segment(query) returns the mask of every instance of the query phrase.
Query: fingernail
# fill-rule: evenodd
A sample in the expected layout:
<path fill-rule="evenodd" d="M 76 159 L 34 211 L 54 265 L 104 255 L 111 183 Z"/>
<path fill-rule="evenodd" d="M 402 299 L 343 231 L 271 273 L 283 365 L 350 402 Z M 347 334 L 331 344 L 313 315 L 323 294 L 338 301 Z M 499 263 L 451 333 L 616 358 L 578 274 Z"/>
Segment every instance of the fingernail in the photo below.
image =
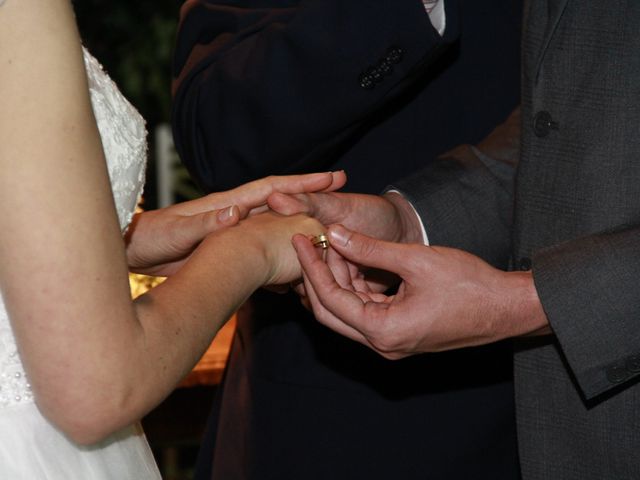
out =
<path fill-rule="evenodd" d="M 234 206 L 230 206 L 230 207 L 223 209 L 225 210 L 220 210 L 217 215 L 218 220 L 221 222 L 225 223 L 229 221 L 234 215 Z"/>
<path fill-rule="evenodd" d="M 334 225 L 329 228 L 330 243 L 335 244 L 342 246 L 347 246 L 349 240 L 351 235 L 350 235 L 349 231 L 345 229 L 342 225 Z"/>

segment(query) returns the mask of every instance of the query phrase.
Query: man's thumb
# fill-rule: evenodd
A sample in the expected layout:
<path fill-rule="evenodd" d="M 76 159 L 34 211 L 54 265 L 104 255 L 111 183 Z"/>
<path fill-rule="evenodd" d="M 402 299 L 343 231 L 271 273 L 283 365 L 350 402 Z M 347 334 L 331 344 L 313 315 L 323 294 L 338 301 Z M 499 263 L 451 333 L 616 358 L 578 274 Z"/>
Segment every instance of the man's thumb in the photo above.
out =
<path fill-rule="evenodd" d="M 349 230 L 341 225 L 331 225 L 328 229 L 329 243 L 335 250 L 348 260 L 360 265 L 385 270 L 394 273 L 399 273 L 402 262 L 403 249 L 406 245 L 383 241 Z"/>
<path fill-rule="evenodd" d="M 302 199 L 302 195 L 297 196 L 277 192 L 270 195 L 267 200 L 267 203 L 270 209 L 282 215 L 293 215 L 303 213 L 309 213 L 309 207 Z"/>

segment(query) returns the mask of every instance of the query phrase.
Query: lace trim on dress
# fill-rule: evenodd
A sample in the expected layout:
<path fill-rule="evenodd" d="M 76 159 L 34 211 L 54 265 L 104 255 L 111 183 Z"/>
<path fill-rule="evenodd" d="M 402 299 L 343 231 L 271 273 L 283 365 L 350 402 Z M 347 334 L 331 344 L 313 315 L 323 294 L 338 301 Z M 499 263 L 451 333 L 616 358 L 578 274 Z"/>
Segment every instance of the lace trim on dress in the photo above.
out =
<path fill-rule="evenodd" d="M 7 316 L 1 296 L 0 299 L 0 409 L 11 406 L 33 401 L 33 394 L 20 359 L 18 355 L 17 349 L 11 328 Z"/>
<path fill-rule="evenodd" d="M 139 202 L 145 179 L 145 170 L 147 155 L 147 133 L 144 119 L 130 103 L 124 98 L 111 78 L 106 74 L 98 61 L 85 50 L 84 55 L 92 104 L 104 148 L 113 193 L 121 228 L 124 233 L 131 220 L 136 206 Z"/>

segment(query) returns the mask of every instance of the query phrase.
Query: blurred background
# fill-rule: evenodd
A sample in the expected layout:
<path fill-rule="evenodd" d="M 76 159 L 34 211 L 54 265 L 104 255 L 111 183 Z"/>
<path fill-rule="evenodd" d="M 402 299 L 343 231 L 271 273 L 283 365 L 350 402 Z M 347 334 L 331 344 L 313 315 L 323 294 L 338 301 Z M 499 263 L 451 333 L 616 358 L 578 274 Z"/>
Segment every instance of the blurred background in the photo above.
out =
<path fill-rule="evenodd" d="M 84 44 L 101 63 L 107 72 L 119 86 L 121 91 L 146 119 L 149 136 L 149 158 L 143 208 L 149 209 L 201 195 L 176 157 L 170 133 L 171 97 L 171 60 L 181 0 L 81 0 L 73 3 Z M 143 424 L 148 439 L 165 480 L 186 480 L 191 479 L 198 447 L 226 355 L 223 345 L 221 352 L 214 352 L 208 364 L 185 380 L 174 393 L 144 419 Z M 221 336 L 230 341 L 230 333 L 222 332 Z"/>
<path fill-rule="evenodd" d="M 172 150 L 168 129 L 171 115 L 171 61 L 180 8 L 184 0 L 165 0 L 161 1 L 143 0 L 84 0 L 73 3 L 84 44 L 101 63 L 105 69 L 116 82 L 123 93 L 146 119 L 149 136 L 150 154 L 144 198 L 144 209 L 150 209 L 180 199 L 192 198 L 200 193 L 191 181 Z"/>

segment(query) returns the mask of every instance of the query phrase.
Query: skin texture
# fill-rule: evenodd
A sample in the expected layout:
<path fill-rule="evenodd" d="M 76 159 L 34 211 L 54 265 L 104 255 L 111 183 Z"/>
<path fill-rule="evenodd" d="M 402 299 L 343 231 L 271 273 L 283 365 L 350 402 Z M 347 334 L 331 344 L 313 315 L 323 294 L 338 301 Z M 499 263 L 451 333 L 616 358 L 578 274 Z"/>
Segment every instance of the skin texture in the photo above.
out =
<path fill-rule="evenodd" d="M 275 193 L 268 198 L 269 207 L 276 212 L 286 215 L 302 213 L 312 216 L 325 225 L 342 224 L 353 230 L 379 239 L 404 243 L 419 243 L 423 241 L 421 225 L 412 207 L 398 193 L 390 192 L 382 196 L 348 193 L 322 192 L 291 195 Z M 398 276 L 376 269 L 367 269 L 366 283 L 369 288 L 378 293 L 383 292 L 398 283 Z M 295 282 L 294 289 L 300 296 L 303 304 L 310 309 L 310 305 L 306 293 L 303 281 Z M 329 259 L 335 258 L 335 251 L 329 251 Z"/>
<path fill-rule="evenodd" d="M 206 235 L 222 228 L 237 224 L 241 219 L 261 213 L 267 210 L 266 200 L 274 191 L 281 194 L 302 192 L 329 191 L 342 187 L 347 179 L 343 171 L 295 176 L 272 176 L 251 182 L 228 191 L 214 193 L 198 199 L 157 210 L 139 213 L 135 215 L 125 237 L 127 261 L 131 271 L 151 275 L 169 276 L 176 272 Z"/>
<path fill-rule="evenodd" d="M 318 219 L 322 223 L 326 225 L 339 223 L 359 232 L 385 240 L 406 243 L 422 241 L 422 235 L 419 221 L 411 206 L 399 194 L 391 192 L 381 196 L 361 194 L 328 192 L 291 195 L 280 193 L 275 193 L 268 197 L 268 205 L 273 211 L 286 215 L 304 213 Z"/>
<path fill-rule="evenodd" d="M 237 224 L 239 217 L 265 209 L 259 200 L 279 188 L 292 192 L 330 188 L 344 184 L 344 174 L 322 174 L 316 178 L 271 179 L 239 191 L 224 193 L 160 212 L 139 215 L 130 230 L 127 246 L 121 237 L 103 153 L 89 98 L 80 44 L 69 0 L 23 0 L 4 4 L 0 18 L 0 214 L 4 225 L 0 234 L 0 287 L 36 402 L 43 414 L 78 443 L 92 443 L 143 416 L 165 397 L 196 363 L 221 325 L 252 291 L 265 284 L 290 282 L 301 275 L 289 240 L 293 234 L 315 235 L 325 230 L 317 221 L 301 215 L 284 218 L 275 214 L 254 215 Z M 129 265 L 140 271 L 173 273 L 167 281 L 132 303 L 127 279 Z M 219 218 L 215 210 L 237 205 L 230 218 Z M 188 236 L 176 231 L 183 227 L 191 229 Z M 238 225 L 220 229 L 226 222 Z"/>
<path fill-rule="evenodd" d="M 539 301 L 530 272 L 504 272 L 494 268 L 479 258 L 461 250 L 412 244 L 402 244 L 382 241 L 353 232 L 340 225 L 332 225 L 328 232 L 333 251 L 325 264 L 307 239 L 297 234 L 293 239 L 303 270 L 305 288 L 309 303 L 318 321 L 338 332 L 371 348 L 387 358 L 396 359 L 423 352 L 433 352 L 484 344 L 515 336 L 547 333 L 548 323 Z M 390 271 L 401 279 L 396 295 L 381 294 L 367 282 L 361 270 L 363 266 Z"/>
<path fill-rule="evenodd" d="M 505 272 L 495 269 L 479 258 L 461 250 L 423 245 L 420 221 L 407 201 L 399 194 L 391 193 L 381 196 L 335 193 L 290 195 L 274 194 L 267 200 L 272 209 L 287 214 L 304 212 L 317 218 L 325 225 L 333 224 L 329 230 L 331 248 L 323 262 L 317 248 L 313 248 L 305 238 L 297 237 L 294 242 L 304 273 L 304 282 L 296 288 L 306 306 L 312 310 L 319 321 L 339 333 L 368 346 L 387 358 L 396 359 L 419 353 L 445 350 L 489 343 L 513 336 L 550 334 L 550 328 L 536 292 L 531 272 Z M 382 294 L 393 286 L 398 286 L 396 295 Z"/>

